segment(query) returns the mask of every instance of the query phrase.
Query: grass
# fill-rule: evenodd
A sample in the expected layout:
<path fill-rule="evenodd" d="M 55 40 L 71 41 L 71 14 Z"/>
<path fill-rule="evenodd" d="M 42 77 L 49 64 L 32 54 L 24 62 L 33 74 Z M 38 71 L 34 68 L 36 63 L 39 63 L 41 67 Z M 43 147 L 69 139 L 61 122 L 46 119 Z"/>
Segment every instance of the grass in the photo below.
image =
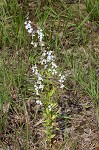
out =
<path fill-rule="evenodd" d="M 65 121 L 65 130 L 69 119 L 72 119 L 72 114 L 68 117 L 67 113 L 64 115 L 59 104 L 59 103 L 63 103 L 60 105 L 65 105 L 65 101 L 61 100 L 62 95 L 64 98 L 64 93 L 68 91 L 71 93 L 71 91 L 81 93 L 87 97 L 90 98 L 94 106 L 97 123 L 97 128 L 99 128 L 99 66 L 98 39 L 98 35 L 96 31 L 98 27 L 96 23 L 98 20 L 99 15 L 98 10 L 99 5 L 97 0 L 92 3 L 86 0 L 83 6 L 79 3 L 71 4 L 67 4 L 62 0 L 56 1 L 48 1 L 50 2 L 40 7 L 40 2 L 38 1 L 39 8 L 37 8 L 36 1 L 33 6 L 32 10 L 37 22 L 31 22 L 35 26 L 40 26 L 43 31 L 44 37 L 43 36 L 44 48 L 38 40 L 38 36 L 37 32 L 33 38 L 35 44 L 37 41 L 37 47 L 35 48 L 30 44 L 32 39 L 30 34 L 28 34 L 25 28 L 24 23 L 28 15 L 29 8 L 27 6 L 29 2 L 18 2 L 18 0 L 12 1 L 14 0 L 5 1 L 7 0 L 2 0 L 0 3 L 0 11 L 1 15 L 0 24 L 0 47 L 1 49 L 0 62 L 0 131 L 1 133 L 0 148 L 7 149 L 11 146 L 15 149 L 24 149 L 24 147 L 28 150 L 34 147 L 34 149 L 65 149 L 68 144 L 69 149 L 73 150 L 77 148 L 77 139 L 70 139 L 66 132 L 63 137 L 64 141 L 59 142 L 58 138 L 60 137 L 61 133 L 60 127 L 57 120 L 62 120 L 61 114 L 66 117 L 62 123 L 63 125 Z M 56 59 L 49 63 L 46 70 L 42 64 L 41 65 L 40 59 L 45 49 L 50 52 L 51 51 L 55 54 L 52 56 Z M 40 76 L 42 78 L 39 85 L 44 86 L 43 90 L 38 88 L 39 95 L 37 95 L 37 91 L 35 90 L 35 86 Z M 62 76 L 63 78 L 65 74 L 66 78 L 63 83 L 65 85 L 63 89 L 60 88 L 61 84 L 59 81 Z M 52 62 L 54 62 L 54 67 L 57 66 L 56 73 L 53 74 L 53 70 L 49 71 Z M 31 68 L 36 64 L 37 66 L 39 77 L 34 73 Z M 45 59 L 49 56 L 47 55 L 42 59 Z M 30 18 L 33 19 L 31 14 Z"/>
<path fill-rule="evenodd" d="M 88 1 L 90 0 L 85 0 L 86 9 L 87 11 L 90 15 L 90 19 L 96 21 L 98 21 L 99 19 L 99 8 L 98 10 L 99 6 L 99 1 L 98 0 L 94 0 Z"/>

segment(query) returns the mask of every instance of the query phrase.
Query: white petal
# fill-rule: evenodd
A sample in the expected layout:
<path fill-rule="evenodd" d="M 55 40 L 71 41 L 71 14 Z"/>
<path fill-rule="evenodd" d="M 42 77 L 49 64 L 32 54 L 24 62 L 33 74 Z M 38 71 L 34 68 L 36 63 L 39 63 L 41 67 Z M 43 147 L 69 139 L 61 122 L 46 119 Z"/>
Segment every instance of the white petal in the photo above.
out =
<path fill-rule="evenodd" d="M 62 88 L 66 87 L 62 84 L 60 87 L 61 88 Z"/>
<path fill-rule="evenodd" d="M 38 43 L 35 42 L 34 45 L 35 49 L 36 48 Z"/>
<path fill-rule="evenodd" d="M 44 81 L 43 80 L 41 76 L 38 76 L 38 80 L 40 81 Z"/>
<path fill-rule="evenodd" d="M 45 51 L 42 55 L 44 58 L 46 55 Z"/>
<path fill-rule="evenodd" d="M 26 25 L 29 23 L 26 21 L 23 23 Z"/>
<path fill-rule="evenodd" d="M 47 62 L 50 62 L 52 59 L 50 55 L 48 55 L 47 58 Z"/>
<path fill-rule="evenodd" d="M 51 112 L 52 109 L 51 104 L 50 106 L 49 104 L 48 108 Z"/>
<path fill-rule="evenodd" d="M 44 85 L 41 85 L 40 83 L 39 89 L 43 89 L 42 90 L 44 89 Z"/>
<path fill-rule="evenodd" d="M 36 102 L 38 105 L 42 105 L 42 102 L 40 100 L 36 100 Z"/>
<path fill-rule="evenodd" d="M 33 33 L 33 29 L 31 27 L 29 30 L 28 28 L 28 33 Z"/>
<path fill-rule="evenodd" d="M 31 24 L 31 21 L 29 19 L 28 23 Z"/>
<path fill-rule="evenodd" d="M 31 41 L 31 45 L 34 45 L 33 41 Z"/>

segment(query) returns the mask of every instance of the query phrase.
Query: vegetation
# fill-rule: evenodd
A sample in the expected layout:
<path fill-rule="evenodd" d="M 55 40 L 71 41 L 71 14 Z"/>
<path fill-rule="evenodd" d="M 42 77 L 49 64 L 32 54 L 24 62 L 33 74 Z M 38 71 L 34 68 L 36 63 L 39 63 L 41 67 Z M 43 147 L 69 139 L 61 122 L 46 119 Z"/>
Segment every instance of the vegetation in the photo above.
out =
<path fill-rule="evenodd" d="M 0 0 L 0 12 L 1 16 L 0 21 L 0 76 L 0 149 L 4 150 L 8 149 L 41 150 L 39 149 L 52 150 L 76 150 L 87 149 L 91 150 L 95 148 L 99 149 L 99 141 L 98 137 L 99 133 L 99 58 L 99 38 L 98 34 L 99 24 L 99 0 L 86 0 L 82 1 L 60 0 L 55 1 L 53 0 L 43 1 L 42 3 L 38 0 L 23 0 L 25 1 L 19 0 Z"/>
<path fill-rule="evenodd" d="M 87 11 L 90 15 L 90 19 L 96 21 L 98 21 L 98 25 L 99 23 L 99 8 L 98 10 L 99 6 L 99 1 L 97 0 L 92 0 L 88 1 L 90 0 L 85 0 L 86 9 Z"/>

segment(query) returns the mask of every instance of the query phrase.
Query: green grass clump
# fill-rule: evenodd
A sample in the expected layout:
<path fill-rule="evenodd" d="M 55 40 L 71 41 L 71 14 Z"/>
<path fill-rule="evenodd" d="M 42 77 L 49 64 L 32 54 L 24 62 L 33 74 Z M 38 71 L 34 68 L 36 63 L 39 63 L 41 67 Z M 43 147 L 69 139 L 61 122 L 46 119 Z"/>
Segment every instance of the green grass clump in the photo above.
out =
<path fill-rule="evenodd" d="M 85 0 L 86 10 L 90 15 L 90 20 L 98 21 L 99 24 L 99 1 L 97 0 Z"/>

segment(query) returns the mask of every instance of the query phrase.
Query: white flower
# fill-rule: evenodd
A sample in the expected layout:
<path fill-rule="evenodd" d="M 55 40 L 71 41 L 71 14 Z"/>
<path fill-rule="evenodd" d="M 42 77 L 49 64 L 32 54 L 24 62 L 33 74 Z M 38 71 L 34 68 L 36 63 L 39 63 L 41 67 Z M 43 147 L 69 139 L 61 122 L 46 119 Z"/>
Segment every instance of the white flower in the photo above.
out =
<path fill-rule="evenodd" d="M 54 69 L 52 69 L 52 75 L 58 74 L 56 73 L 58 72 Z"/>
<path fill-rule="evenodd" d="M 33 38 L 35 35 L 36 34 L 32 33 L 32 40 Z"/>
<path fill-rule="evenodd" d="M 40 46 L 43 46 L 41 47 L 45 46 L 43 42 L 40 42 Z"/>
<path fill-rule="evenodd" d="M 31 41 L 31 45 L 34 45 L 33 41 Z"/>
<path fill-rule="evenodd" d="M 48 56 L 49 55 L 52 55 L 52 51 L 47 51 Z"/>
<path fill-rule="evenodd" d="M 45 51 L 42 55 L 44 58 L 46 56 L 46 52 Z"/>
<path fill-rule="evenodd" d="M 61 84 L 60 88 L 62 88 L 62 90 L 65 86 L 63 84 L 65 80 L 65 76 L 60 73 L 59 75 L 60 77 L 59 81 Z"/>
<path fill-rule="evenodd" d="M 54 59 L 54 58 L 53 54 L 52 57 L 51 55 L 52 59 Z M 53 61 L 54 61 L 55 60 L 53 60 Z"/>
<path fill-rule="evenodd" d="M 52 69 L 50 68 L 49 67 L 48 72 L 52 72 Z"/>
<path fill-rule="evenodd" d="M 47 58 L 47 62 L 51 62 L 52 58 L 51 55 L 48 55 Z"/>
<path fill-rule="evenodd" d="M 57 68 L 57 66 L 53 61 L 52 64 L 52 68 Z"/>
<path fill-rule="evenodd" d="M 31 68 L 33 73 L 35 73 L 35 75 L 38 75 L 38 72 L 36 64 Z"/>
<path fill-rule="evenodd" d="M 35 73 L 35 75 L 38 75 L 38 70 L 36 68 Z"/>
<path fill-rule="evenodd" d="M 30 21 L 26 21 L 24 22 L 25 26 L 25 30 L 26 29 L 28 33 L 33 33 L 33 29 L 31 25 L 31 21 L 29 20 Z"/>
<path fill-rule="evenodd" d="M 27 30 L 29 34 L 30 33 L 33 33 L 33 29 L 31 28 Z"/>
<path fill-rule="evenodd" d="M 36 100 L 36 102 L 38 105 L 42 105 L 42 102 L 40 100 Z"/>
<path fill-rule="evenodd" d="M 37 89 L 38 89 L 38 87 L 35 83 L 34 88 Z"/>
<path fill-rule="evenodd" d="M 38 88 L 43 90 L 44 89 L 44 85 L 40 84 L 39 86 L 40 87 Z"/>
<path fill-rule="evenodd" d="M 59 77 L 62 76 L 61 72 L 60 74 L 59 72 Z"/>
<path fill-rule="evenodd" d="M 35 42 L 31 41 L 31 45 L 32 45 L 36 48 L 38 44 L 39 43 Z"/>
<path fill-rule="evenodd" d="M 59 82 L 61 83 L 65 82 L 64 81 L 60 79 Z"/>
<path fill-rule="evenodd" d="M 65 76 L 63 75 L 62 74 L 59 80 L 60 83 L 63 83 L 65 80 Z"/>
<path fill-rule="evenodd" d="M 36 95 L 39 95 L 39 93 L 37 89 L 36 91 Z"/>
<path fill-rule="evenodd" d="M 42 65 L 47 63 L 47 61 L 48 60 L 44 59 L 40 61 L 42 62 L 41 63 Z"/>
<path fill-rule="evenodd" d="M 47 53 L 46 49 L 45 51 L 44 49 L 44 53 Z"/>
<path fill-rule="evenodd" d="M 25 26 L 26 31 L 27 30 L 31 27 L 27 24 Z"/>
<path fill-rule="evenodd" d="M 37 65 L 35 64 L 34 68 L 37 68 Z"/>
<path fill-rule="evenodd" d="M 51 112 L 52 109 L 51 104 L 50 106 L 49 104 L 48 108 Z"/>
<path fill-rule="evenodd" d="M 38 84 L 40 85 L 41 83 L 42 82 L 38 80 L 37 83 Z"/>
<path fill-rule="evenodd" d="M 39 81 L 43 81 L 42 76 L 41 78 L 40 74 L 38 74 L 38 79 Z"/>
<path fill-rule="evenodd" d="M 63 89 L 65 87 L 62 83 L 60 87 L 61 88 Z"/>
<path fill-rule="evenodd" d="M 57 72 L 54 68 L 53 71 L 56 75 L 57 73 Z"/>
<path fill-rule="evenodd" d="M 35 84 L 34 86 L 36 94 L 37 95 L 39 95 L 38 89 L 39 90 L 38 86 Z"/>
<path fill-rule="evenodd" d="M 38 28 L 37 33 L 38 33 L 38 37 L 40 41 L 41 43 L 44 36 L 43 32 L 42 34 L 42 29 Z"/>
<path fill-rule="evenodd" d="M 27 25 L 28 23 L 28 21 L 25 21 L 24 24 Z"/>
<path fill-rule="evenodd" d="M 34 42 L 34 47 L 36 48 L 38 44 L 37 42 Z"/>
<path fill-rule="evenodd" d="M 29 19 L 28 23 L 31 24 L 31 21 Z"/>
<path fill-rule="evenodd" d="M 35 70 L 34 66 L 31 68 L 33 73 L 35 72 Z"/>
<path fill-rule="evenodd" d="M 63 76 L 62 74 L 61 79 L 64 80 L 65 78 L 64 74 Z"/>

